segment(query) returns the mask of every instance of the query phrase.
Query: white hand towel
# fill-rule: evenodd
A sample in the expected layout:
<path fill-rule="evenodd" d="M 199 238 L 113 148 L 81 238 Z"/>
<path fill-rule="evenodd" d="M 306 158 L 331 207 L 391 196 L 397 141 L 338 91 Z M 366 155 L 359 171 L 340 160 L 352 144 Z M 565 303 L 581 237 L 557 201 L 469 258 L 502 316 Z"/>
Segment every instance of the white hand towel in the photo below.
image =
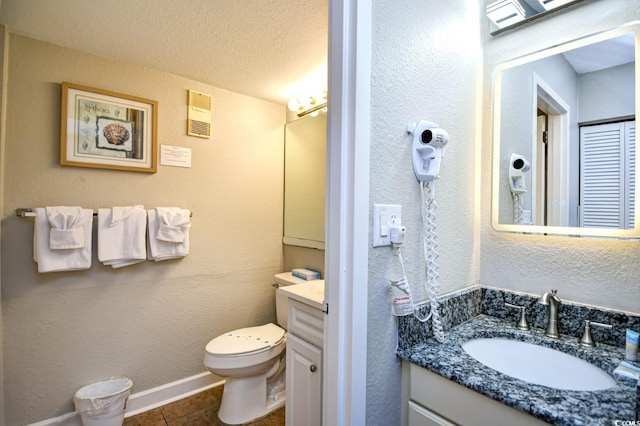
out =
<path fill-rule="evenodd" d="M 45 210 L 51 228 L 49 239 L 49 247 L 53 250 L 84 248 L 84 234 L 82 214 L 82 209 L 78 207 L 54 206 L 56 207 L 46 207 Z"/>
<path fill-rule="evenodd" d="M 34 260 L 38 266 L 38 272 L 43 273 L 47 272 L 70 271 L 89 269 L 91 266 L 91 261 L 93 211 L 89 209 L 80 209 L 80 222 L 75 224 L 77 229 L 82 229 L 82 246 L 78 248 L 54 249 L 50 248 L 50 240 L 52 228 L 50 224 L 49 217 L 45 208 L 35 208 L 36 216 L 34 220 Z"/>
<path fill-rule="evenodd" d="M 185 237 L 185 232 L 191 227 L 190 210 L 170 207 L 160 207 L 156 209 L 159 227 L 156 236 L 158 240 L 167 242 L 182 243 Z"/>
<path fill-rule="evenodd" d="M 98 209 L 98 258 L 103 264 L 118 268 L 138 263 L 146 260 L 146 211 L 142 205 L 122 207 L 114 207 L 110 209 Z"/>
<path fill-rule="evenodd" d="M 148 217 L 148 258 L 157 262 L 160 261 L 184 257 L 189 254 L 189 230 L 191 223 L 189 210 L 181 209 L 172 210 L 173 214 L 170 217 L 166 216 L 167 223 L 171 223 L 171 225 L 167 225 L 167 232 L 159 232 L 161 223 L 159 212 L 162 208 L 157 209 L 152 209 L 147 211 Z M 175 241 L 171 242 L 160 239 L 160 237 L 167 239 L 181 239 L 181 241 Z M 174 229 L 170 229 L 172 226 L 176 228 L 180 228 L 180 235 L 178 235 L 178 231 Z M 185 224 L 184 217 L 188 218 L 188 223 Z M 180 215 L 176 214 L 176 210 L 180 210 Z M 179 226 L 172 225 L 177 223 Z"/>

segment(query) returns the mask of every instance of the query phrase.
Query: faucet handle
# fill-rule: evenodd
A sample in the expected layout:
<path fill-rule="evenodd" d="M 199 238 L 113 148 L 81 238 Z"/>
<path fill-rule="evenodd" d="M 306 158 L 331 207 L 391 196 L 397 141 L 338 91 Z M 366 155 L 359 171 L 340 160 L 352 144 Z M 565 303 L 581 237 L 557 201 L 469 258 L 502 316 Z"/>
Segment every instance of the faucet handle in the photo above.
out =
<path fill-rule="evenodd" d="M 595 322 L 589 320 L 585 320 L 585 327 L 583 336 L 580 338 L 579 343 L 582 346 L 591 347 L 595 347 L 596 345 L 591 334 L 591 326 L 596 326 L 609 329 L 611 329 L 614 327 L 612 325 Z"/>
<path fill-rule="evenodd" d="M 526 317 L 526 307 L 524 306 L 516 305 L 505 302 L 505 306 L 507 306 L 513 308 L 519 308 L 521 311 L 519 320 L 516 327 L 521 330 L 530 330 L 530 327 Z"/>

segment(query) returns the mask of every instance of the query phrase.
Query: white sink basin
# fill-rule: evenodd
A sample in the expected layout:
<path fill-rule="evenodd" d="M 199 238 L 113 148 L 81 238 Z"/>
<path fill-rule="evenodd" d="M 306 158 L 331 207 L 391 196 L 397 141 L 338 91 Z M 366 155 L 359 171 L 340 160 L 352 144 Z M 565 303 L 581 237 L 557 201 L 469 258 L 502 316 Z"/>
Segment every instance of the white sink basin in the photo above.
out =
<path fill-rule="evenodd" d="M 519 341 L 499 338 L 482 338 L 468 341 L 461 346 L 469 355 L 483 364 L 506 375 L 535 384 L 547 386 L 553 388 L 565 390 L 591 391 L 608 389 L 616 385 L 615 380 L 601 369 L 583 360 L 556 350 L 533 344 Z"/>
<path fill-rule="evenodd" d="M 289 297 L 317 308 L 321 310 L 324 300 L 324 291 L 325 285 L 324 278 L 320 280 L 314 280 L 290 286 L 279 287 L 278 291 Z"/>

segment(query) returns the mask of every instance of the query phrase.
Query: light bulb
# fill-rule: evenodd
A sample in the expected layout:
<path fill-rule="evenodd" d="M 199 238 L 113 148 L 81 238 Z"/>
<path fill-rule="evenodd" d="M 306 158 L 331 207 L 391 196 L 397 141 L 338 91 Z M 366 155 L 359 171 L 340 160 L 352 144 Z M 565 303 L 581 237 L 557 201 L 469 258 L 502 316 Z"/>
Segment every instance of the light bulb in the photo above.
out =
<path fill-rule="evenodd" d="M 316 100 L 317 104 L 323 103 L 326 102 L 327 98 L 327 94 L 326 90 L 319 89 L 314 91 L 312 95 Z"/>
<path fill-rule="evenodd" d="M 298 110 L 300 107 L 301 106 L 299 101 L 296 99 L 291 99 L 288 103 L 288 109 L 291 111 L 298 111 Z"/>
<path fill-rule="evenodd" d="M 300 110 L 304 110 L 308 109 L 311 103 L 311 98 L 307 95 L 303 95 L 305 96 L 301 96 L 298 98 L 299 102 L 299 108 Z"/>

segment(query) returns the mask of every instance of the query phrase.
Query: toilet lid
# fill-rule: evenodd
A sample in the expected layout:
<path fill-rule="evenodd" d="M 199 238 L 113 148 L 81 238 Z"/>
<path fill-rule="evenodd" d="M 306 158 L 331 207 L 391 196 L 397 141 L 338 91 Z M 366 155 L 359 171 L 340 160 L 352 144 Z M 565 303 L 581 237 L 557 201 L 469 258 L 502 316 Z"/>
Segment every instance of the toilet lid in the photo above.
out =
<path fill-rule="evenodd" d="M 264 351 L 281 343 L 285 335 L 285 330 L 272 323 L 265 325 L 240 329 L 228 332 L 211 340 L 206 346 L 206 351 L 210 354 L 220 356 L 232 356 Z"/>

